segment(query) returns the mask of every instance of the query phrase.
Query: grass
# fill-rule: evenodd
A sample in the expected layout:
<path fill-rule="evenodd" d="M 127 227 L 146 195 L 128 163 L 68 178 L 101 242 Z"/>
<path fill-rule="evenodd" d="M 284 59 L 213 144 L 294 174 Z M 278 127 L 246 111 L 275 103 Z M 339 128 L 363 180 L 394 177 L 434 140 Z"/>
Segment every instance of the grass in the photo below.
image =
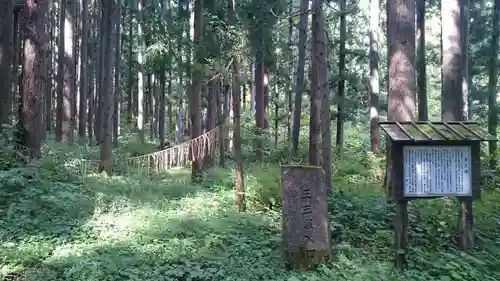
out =
<path fill-rule="evenodd" d="M 334 185 L 336 192 L 329 204 L 334 249 L 332 261 L 313 272 L 303 273 L 286 271 L 281 256 L 281 232 L 279 168 L 277 164 L 246 164 L 246 173 L 248 212 L 239 214 L 234 206 L 233 169 L 215 168 L 209 171 L 201 185 L 193 185 L 188 182 L 189 171 L 181 170 L 149 179 L 137 177 L 130 178 L 93 176 L 81 181 L 60 168 L 64 157 L 51 157 L 35 165 L 0 171 L 0 277 L 10 276 L 14 280 L 46 281 L 141 280 L 241 281 L 246 280 L 350 280 L 354 281 L 423 280 L 500 280 L 500 229 L 498 217 L 500 206 L 500 190 L 487 190 L 474 206 L 475 216 L 476 249 L 468 255 L 456 249 L 453 235 L 458 213 L 456 201 L 448 198 L 416 201 L 410 204 L 410 238 L 409 268 L 403 272 L 394 271 L 392 264 L 393 251 L 392 208 L 387 204 L 380 186 L 381 160 L 357 150 L 345 154 L 342 161 L 336 160 Z"/>

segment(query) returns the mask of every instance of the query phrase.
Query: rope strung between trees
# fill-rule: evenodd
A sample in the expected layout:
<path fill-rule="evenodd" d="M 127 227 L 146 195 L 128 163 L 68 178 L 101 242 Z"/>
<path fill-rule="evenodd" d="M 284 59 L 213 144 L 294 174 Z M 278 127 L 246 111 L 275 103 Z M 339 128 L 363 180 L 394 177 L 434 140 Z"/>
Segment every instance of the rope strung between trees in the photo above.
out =
<path fill-rule="evenodd" d="M 146 177 L 155 174 L 166 172 L 173 169 L 180 168 L 189 167 L 194 160 L 203 160 L 207 157 L 212 157 L 215 162 L 216 157 L 218 136 L 219 138 L 220 127 L 217 127 L 201 135 L 194 139 L 175 145 L 164 150 L 139 156 L 111 160 L 112 174 L 127 175 L 137 175 Z M 80 159 L 72 162 L 81 177 L 84 177 L 85 175 L 98 172 L 101 161 L 97 160 Z"/>
<path fill-rule="evenodd" d="M 201 135 L 194 139 L 172 146 L 160 151 L 143 155 L 124 158 L 119 158 L 111 160 L 112 174 L 124 176 L 136 175 L 145 177 L 175 169 L 189 167 L 194 160 L 200 160 L 204 161 L 208 158 L 215 164 L 217 160 L 216 156 L 220 149 L 217 145 L 219 141 L 221 126 L 217 127 Z M 99 172 L 101 160 L 93 159 L 71 159 L 65 165 L 69 171 L 76 171 L 83 180 L 86 175 Z M 27 146 L 16 145 L 14 150 L 24 153 L 31 151 Z"/>

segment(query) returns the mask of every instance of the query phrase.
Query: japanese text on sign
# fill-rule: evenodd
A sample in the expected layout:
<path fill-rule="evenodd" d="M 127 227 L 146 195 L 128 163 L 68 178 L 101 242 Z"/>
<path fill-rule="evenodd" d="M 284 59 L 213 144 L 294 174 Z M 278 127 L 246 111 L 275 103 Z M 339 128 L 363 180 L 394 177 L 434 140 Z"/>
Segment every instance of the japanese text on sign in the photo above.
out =
<path fill-rule="evenodd" d="M 405 146 L 403 153 L 404 169 L 403 167 L 404 178 L 403 182 L 404 188 L 404 196 L 411 197 L 452 196 L 471 196 L 471 148 L 468 146 Z"/>

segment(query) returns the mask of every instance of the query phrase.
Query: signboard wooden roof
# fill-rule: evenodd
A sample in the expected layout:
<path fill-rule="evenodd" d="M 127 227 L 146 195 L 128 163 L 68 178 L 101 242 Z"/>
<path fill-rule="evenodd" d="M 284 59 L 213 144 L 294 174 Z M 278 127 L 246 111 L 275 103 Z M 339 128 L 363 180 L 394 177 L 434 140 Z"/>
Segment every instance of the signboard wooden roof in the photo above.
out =
<path fill-rule="evenodd" d="M 19 9 L 24 8 L 25 0 L 15 0 L 15 4 L 14 9 Z"/>
<path fill-rule="evenodd" d="M 425 121 L 403 122 L 396 122 L 382 121 L 378 123 L 382 129 L 390 138 L 394 142 L 405 142 L 409 141 L 414 142 L 450 141 L 498 141 L 495 137 L 481 129 L 477 123 L 472 121 L 461 121 L 437 122 Z"/>

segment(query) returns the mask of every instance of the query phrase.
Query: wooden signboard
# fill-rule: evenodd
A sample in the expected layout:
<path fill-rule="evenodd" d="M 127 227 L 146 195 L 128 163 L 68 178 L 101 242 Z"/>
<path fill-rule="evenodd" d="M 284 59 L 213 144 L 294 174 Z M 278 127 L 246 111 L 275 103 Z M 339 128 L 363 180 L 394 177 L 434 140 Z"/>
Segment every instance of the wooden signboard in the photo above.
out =
<path fill-rule="evenodd" d="M 408 223 L 407 202 L 414 199 L 442 197 L 446 196 L 459 198 L 460 204 L 459 234 L 460 246 L 464 249 L 469 249 L 473 246 L 472 233 L 472 200 L 479 199 L 481 190 L 480 183 L 480 142 L 485 141 L 497 141 L 494 137 L 485 132 L 474 122 L 459 121 L 453 122 L 435 122 L 424 121 L 420 122 L 379 122 L 382 130 L 387 134 L 390 147 L 388 154 L 388 195 L 396 202 L 395 229 L 395 265 L 402 268 L 405 264 L 405 256 L 407 245 L 407 227 Z"/>
<path fill-rule="evenodd" d="M 471 146 L 415 146 L 404 146 L 403 149 L 403 179 L 404 197 L 426 197 L 449 196 L 472 196 L 471 157 Z"/>

